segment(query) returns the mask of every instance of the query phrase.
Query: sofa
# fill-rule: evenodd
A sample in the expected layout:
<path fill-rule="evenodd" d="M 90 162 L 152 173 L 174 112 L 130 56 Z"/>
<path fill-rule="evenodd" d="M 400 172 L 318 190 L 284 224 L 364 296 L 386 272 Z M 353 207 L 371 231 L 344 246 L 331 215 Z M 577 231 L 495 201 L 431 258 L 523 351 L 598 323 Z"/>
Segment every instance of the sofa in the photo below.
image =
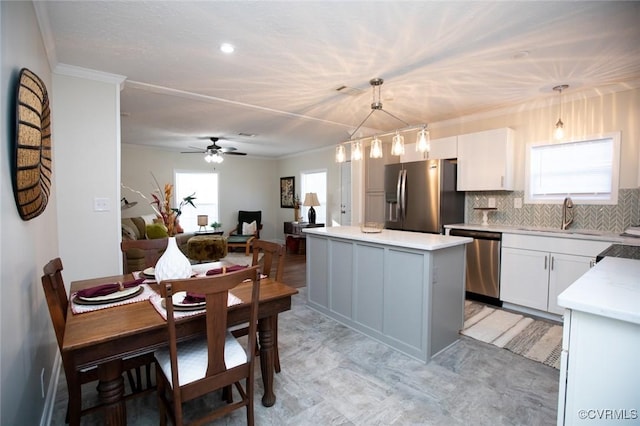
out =
<path fill-rule="evenodd" d="M 124 273 L 143 270 L 147 267 L 154 265 L 157 260 L 162 254 L 167 243 L 157 241 L 166 239 L 166 228 L 162 229 L 164 226 L 160 224 L 154 224 L 155 215 L 145 215 L 136 217 L 122 218 L 121 221 L 123 265 Z M 188 240 L 197 234 L 193 233 L 180 233 L 175 236 L 177 245 L 184 254 L 188 257 Z"/>

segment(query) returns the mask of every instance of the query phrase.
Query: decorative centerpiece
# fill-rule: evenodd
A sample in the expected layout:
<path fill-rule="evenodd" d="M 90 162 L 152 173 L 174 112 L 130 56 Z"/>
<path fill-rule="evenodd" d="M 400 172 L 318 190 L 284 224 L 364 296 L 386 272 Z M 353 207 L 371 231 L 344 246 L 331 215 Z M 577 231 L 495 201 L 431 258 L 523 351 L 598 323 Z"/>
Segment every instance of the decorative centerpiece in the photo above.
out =
<path fill-rule="evenodd" d="M 293 201 L 294 215 L 294 222 L 298 222 L 300 217 L 300 199 L 298 195 L 296 194 Z"/>

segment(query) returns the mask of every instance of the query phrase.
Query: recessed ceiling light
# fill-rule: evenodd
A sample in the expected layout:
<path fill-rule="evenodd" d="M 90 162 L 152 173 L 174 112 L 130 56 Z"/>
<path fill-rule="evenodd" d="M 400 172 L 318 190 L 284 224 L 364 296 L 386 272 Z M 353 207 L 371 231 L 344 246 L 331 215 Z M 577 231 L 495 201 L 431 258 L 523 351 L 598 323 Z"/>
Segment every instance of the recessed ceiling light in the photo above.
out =
<path fill-rule="evenodd" d="M 235 49 L 235 47 L 229 43 L 222 43 L 220 46 L 220 50 L 225 53 L 233 53 Z"/>

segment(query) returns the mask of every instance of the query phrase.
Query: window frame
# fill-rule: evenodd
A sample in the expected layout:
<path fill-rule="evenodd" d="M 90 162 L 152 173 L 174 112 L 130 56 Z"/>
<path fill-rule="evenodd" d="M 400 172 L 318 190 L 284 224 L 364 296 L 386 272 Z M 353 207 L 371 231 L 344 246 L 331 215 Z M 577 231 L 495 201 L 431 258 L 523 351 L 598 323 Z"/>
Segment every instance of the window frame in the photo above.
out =
<path fill-rule="evenodd" d="M 177 183 L 178 178 L 176 177 L 180 174 L 184 175 L 188 174 L 201 175 L 215 175 L 217 184 L 216 193 L 216 199 L 215 206 L 216 210 L 215 215 L 210 214 L 207 212 L 197 212 L 200 207 L 199 200 L 199 193 L 196 191 L 194 203 L 196 207 L 195 209 L 190 206 L 183 207 L 183 217 L 187 208 L 194 211 L 194 213 L 196 219 L 198 214 L 207 214 L 209 224 L 220 221 L 220 173 L 213 171 L 192 170 L 184 169 L 174 169 L 174 194 L 172 202 L 172 207 L 177 208 L 182 198 L 179 197 Z M 196 232 L 200 228 L 196 225 L 192 225 L 191 222 L 180 220 L 180 224 L 184 230 L 188 233 Z M 210 230 L 209 225 L 206 230 Z M 196 223 L 195 219 L 192 223 Z M 192 215 L 187 215 L 188 217 Z"/>
<path fill-rule="evenodd" d="M 616 205 L 618 201 L 620 166 L 620 147 L 621 133 L 618 131 L 595 135 L 573 140 L 569 140 L 558 142 L 553 142 L 547 141 L 527 144 L 525 151 L 525 170 L 524 201 L 527 204 L 562 204 L 565 197 L 571 197 L 574 204 L 599 205 Z M 545 146 L 557 146 L 563 144 L 572 144 L 587 143 L 595 141 L 605 140 L 606 139 L 612 139 L 612 149 L 611 190 L 607 198 L 597 197 L 588 195 L 567 193 L 562 194 L 558 193 L 541 196 L 534 196 L 531 192 L 531 173 L 532 149 Z"/>

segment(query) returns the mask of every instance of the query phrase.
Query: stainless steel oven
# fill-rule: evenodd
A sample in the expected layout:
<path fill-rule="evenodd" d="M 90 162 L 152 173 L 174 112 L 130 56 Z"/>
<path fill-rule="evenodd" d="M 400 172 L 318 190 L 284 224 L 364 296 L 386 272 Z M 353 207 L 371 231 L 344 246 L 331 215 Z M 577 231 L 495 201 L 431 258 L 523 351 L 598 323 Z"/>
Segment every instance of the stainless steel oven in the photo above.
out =
<path fill-rule="evenodd" d="M 500 298 L 500 262 L 501 240 L 502 234 L 499 232 L 481 231 L 462 229 L 451 229 L 449 234 L 453 236 L 461 236 L 473 238 L 473 242 L 466 245 L 466 290 L 468 298 L 475 299 L 501 306 Z"/>

